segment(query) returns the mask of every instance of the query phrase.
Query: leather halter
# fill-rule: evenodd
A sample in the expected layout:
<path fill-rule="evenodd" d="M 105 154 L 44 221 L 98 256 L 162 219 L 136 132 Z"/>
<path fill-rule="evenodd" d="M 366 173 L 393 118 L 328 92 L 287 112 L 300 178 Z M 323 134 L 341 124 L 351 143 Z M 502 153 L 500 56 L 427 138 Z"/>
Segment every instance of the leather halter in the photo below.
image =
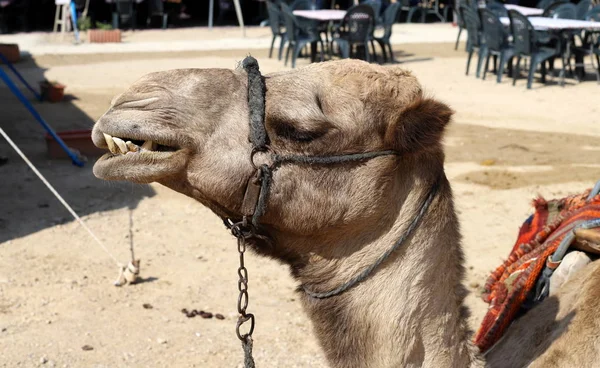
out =
<path fill-rule="evenodd" d="M 282 155 L 273 151 L 269 144 L 269 138 L 265 125 L 265 96 L 266 88 L 264 80 L 260 72 L 257 60 L 249 56 L 242 61 L 242 66 L 248 75 L 248 90 L 249 118 L 250 129 L 249 140 L 252 145 L 250 160 L 255 169 L 254 173 L 248 180 L 241 208 L 242 220 L 238 222 L 228 219 L 224 219 L 225 224 L 232 232 L 234 236 L 245 239 L 254 238 L 265 238 L 257 233 L 260 225 L 260 218 L 264 215 L 272 182 L 273 172 L 279 167 L 284 164 L 317 165 L 327 165 L 366 161 L 381 156 L 400 156 L 399 152 L 392 150 L 387 150 L 327 156 L 287 155 Z M 330 291 L 321 293 L 313 292 L 303 287 L 306 294 L 313 298 L 322 299 L 341 294 L 363 280 L 397 249 L 398 249 L 413 232 L 428 209 L 437 192 L 439 185 L 438 179 L 430 190 L 427 197 L 423 202 L 418 212 L 398 241 L 372 264 L 359 274 L 342 285 Z M 254 155 L 259 152 L 271 153 L 271 165 L 263 164 L 257 167 L 254 162 Z"/>

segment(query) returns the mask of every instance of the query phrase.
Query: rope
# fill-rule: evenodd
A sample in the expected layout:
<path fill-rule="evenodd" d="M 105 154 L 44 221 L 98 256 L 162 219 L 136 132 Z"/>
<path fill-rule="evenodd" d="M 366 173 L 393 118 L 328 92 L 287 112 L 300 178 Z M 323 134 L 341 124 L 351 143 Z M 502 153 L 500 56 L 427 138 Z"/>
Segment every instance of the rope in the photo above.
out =
<path fill-rule="evenodd" d="M 129 229 L 130 249 L 132 263 L 135 259 L 134 251 L 133 232 L 133 212 L 132 208 L 129 208 Z"/>
<path fill-rule="evenodd" d="M 252 356 L 253 342 L 253 340 L 251 336 L 246 336 L 245 340 L 242 342 L 242 346 L 244 351 L 244 367 L 247 368 L 255 368 L 255 363 Z"/>
<path fill-rule="evenodd" d="M 88 227 L 63 198 L 37 169 L 18 147 L 10 138 L 4 131 L 1 127 L 0 129 L 0 133 L 6 140 L 9 144 L 20 156 L 27 164 L 31 169 L 69 212 L 75 219 L 89 234 L 94 240 L 105 252 L 108 255 L 114 260 L 118 267 L 123 267 L 121 263 L 117 259 L 105 246 L 95 234 Z"/>
<path fill-rule="evenodd" d="M 304 285 L 302 287 L 306 294 L 317 299 L 323 299 L 338 295 L 366 279 L 372 272 L 375 269 L 379 266 L 394 252 L 400 247 L 413 232 L 428 209 L 439 187 L 439 183 L 437 181 L 432 188 L 426 200 L 420 208 L 419 212 L 409 225 L 407 229 L 391 248 L 389 249 L 377 259 L 377 261 L 356 276 L 340 286 L 327 292 L 318 293 L 310 291 Z"/>

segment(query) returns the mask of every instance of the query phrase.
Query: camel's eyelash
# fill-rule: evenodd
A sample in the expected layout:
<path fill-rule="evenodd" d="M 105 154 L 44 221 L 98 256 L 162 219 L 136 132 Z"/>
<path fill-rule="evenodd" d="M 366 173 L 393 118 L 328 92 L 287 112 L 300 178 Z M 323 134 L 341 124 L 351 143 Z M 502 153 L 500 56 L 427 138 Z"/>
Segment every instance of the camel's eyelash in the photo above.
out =
<path fill-rule="evenodd" d="M 327 129 L 315 130 L 310 130 L 312 131 L 298 129 L 293 125 L 289 123 L 280 121 L 273 124 L 275 133 L 280 137 L 286 139 L 305 143 L 310 142 L 323 136 L 327 133 Z"/>

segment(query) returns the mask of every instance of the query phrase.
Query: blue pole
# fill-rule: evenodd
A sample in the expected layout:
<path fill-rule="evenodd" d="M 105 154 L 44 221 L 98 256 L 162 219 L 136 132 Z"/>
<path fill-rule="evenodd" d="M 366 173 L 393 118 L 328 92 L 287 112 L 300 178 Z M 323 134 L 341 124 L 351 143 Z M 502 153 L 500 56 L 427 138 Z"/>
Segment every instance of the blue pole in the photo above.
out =
<path fill-rule="evenodd" d="M 0 60 L 10 68 L 11 70 L 17 77 L 34 95 L 39 101 L 43 101 L 41 96 L 36 90 L 32 88 L 29 84 L 23 77 L 9 61 L 5 56 L 0 53 Z"/>
<path fill-rule="evenodd" d="M 76 40 L 76 44 L 80 42 L 78 29 L 77 24 L 77 15 L 76 6 L 74 1 L 70 1 L 70 7 L 72 23 L 75 37 Z"/>
<path fill-rule="evenodd" d="M 0 77 L 6 84 L 9 88 L 33 116 L 44 128 L 58 143 L 68 155 L 76 166 L 83 167 L 84 163 L 76 154 L 72 152 L 64 142 L 53 130 L 44 120 L 31 104 L 29 101 L 21 92 L 8 76 L 4 70 L 0 68 Z"/>

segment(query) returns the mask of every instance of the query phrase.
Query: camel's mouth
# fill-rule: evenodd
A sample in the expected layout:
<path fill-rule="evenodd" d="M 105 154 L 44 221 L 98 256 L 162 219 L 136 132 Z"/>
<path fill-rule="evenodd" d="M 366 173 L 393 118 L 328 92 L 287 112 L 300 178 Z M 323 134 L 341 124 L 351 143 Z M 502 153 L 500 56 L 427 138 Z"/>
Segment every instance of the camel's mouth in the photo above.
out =
<path fill-rule="evenodd" d="M 176 173 L 183 168 L 185 161 L 185 150 L 175 146 L 171 143 L 162 143 L 152 139 L 128 138 L 124 136 L 120 137 L 106 133 L 95 132 L 93 136 L 94 143 L 98 148 L 106 148 L 109 152 L 99 158 L 94 167 L 94 174 L 101 179 L 110 180 L 126 180 L 141 183 L 148 183 Z"/>
<path fill-rule="evenodd" d="M 139 154 L 152 154 L 158 152 L 175 152 L 179 148 L 158 143 L 151 140 L 140 140 L 114 137 L 103 132 L 103 136 L 106 144 L 106 148 L 113 154 L 108 157 L 113 157 L 122 155 Z"/>

